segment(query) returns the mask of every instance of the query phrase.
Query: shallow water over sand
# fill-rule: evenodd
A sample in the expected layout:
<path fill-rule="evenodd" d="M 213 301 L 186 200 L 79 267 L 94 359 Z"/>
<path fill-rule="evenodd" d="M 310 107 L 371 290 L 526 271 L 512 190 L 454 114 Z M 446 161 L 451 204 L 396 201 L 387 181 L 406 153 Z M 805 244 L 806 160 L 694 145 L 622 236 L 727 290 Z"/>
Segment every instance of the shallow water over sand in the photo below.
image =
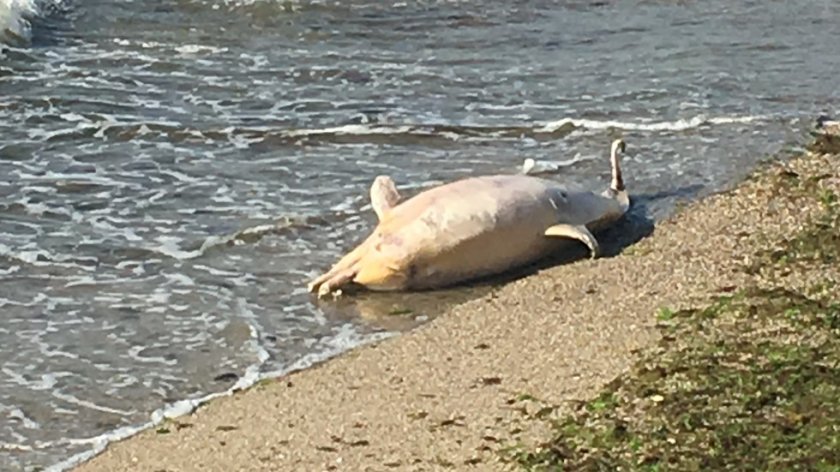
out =
<path fill-rule="evenodd" d="M 818 113 L 840 114 L 836 45 L 840 32 L 840 5 L 832 1 L 779 2 L 539 1 L 517 2 L 311 2 L 165 0 L 157 2 L 27 2 L 0 0 L 0 28 L 5 45 L 0 57 L 0 470 L 27 470 L 56 463 L 101 443 L 113 430 L 146 424 L 152 412 L 183 399 L 197 399 L 269 373 L 300 367 L 366 341 L 413 327 L 455 303 L 487 292 L 487 286 L 432 294 L 370 296 L 338 305 L 316 306 L 304 290 L 305 282 L 365 235 L 375 218 L 367 203 L 367 188 L 377 174 L 390 174 L 407 195 L 425 186 L 473 174 L 517 172 L 525 157 L 565 165 L 564 177 L 598 189 L 607 186 L 609 141 L 623 135 L 631 155 L 625 162 L 627 184 L 638 201 L 635 218 L 667 216 L 677 201 L 696 198 L 737 182 L 761 160 L 803 142 L 805 130 Z"/>

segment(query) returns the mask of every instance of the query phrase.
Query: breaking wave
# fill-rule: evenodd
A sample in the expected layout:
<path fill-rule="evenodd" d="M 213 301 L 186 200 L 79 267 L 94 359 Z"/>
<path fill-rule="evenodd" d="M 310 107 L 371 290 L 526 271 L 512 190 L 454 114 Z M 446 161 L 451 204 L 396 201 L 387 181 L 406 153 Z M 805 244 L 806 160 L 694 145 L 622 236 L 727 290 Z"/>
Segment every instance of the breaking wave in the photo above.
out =
<path fill-rule="evenodd" d="M 283 143 L 306 144 L 321 142 L 346 144 L 355 142 L 364 143 L 385 143 L 396 144 L 407 142 L 442 140 L 447 141 L 464 141 L 530 138 L 536 140 L 549 140 L 558 139 L 577 131 L 598 131 L 612 129 L 629 131 L 678 132 L 712 126 L 749 124 L 769 118 L 765 116 L 727 116 L 709 117 L 702 114 L 691 118 L 668 121 L 645 121 L 637 122 L 614 120 L 601 120 L 568 118 L 531 125 L 507 125 L 493 126 L 438 124 L 351 124 L 324 128 L 265 131 L 264 140 L 277 144 Z M 254 130 L 242 129 L 239 131 L 254 140 Z"/>
<path fill-rule="evenodd" d="M 185 127 L 178 123 L 124 122 L 109 119 L 97 121 L 85 119 L 71 127 L 51 131 L 33 130 L 29 132 L 30 138 L 49 141 L 71 137 L 90 137 L 102 139 L 125 140 L 140 135 L 150 138 L 163 138 L 175 143 L 218 141 L 230 142 L 243 149 L 255 145 L 288 146 L 327 144 L 387 144 L 422 143 L 428 145 L 447 142 L 530 139 L 544 141 L 559 139 L 574 132 L 599 131 L 610 129 L 672 133 L 715 126 L 751 124 L 770 118 L 766 116 L 725 116 L 711 117 L 699 115 L 694 117 L 667 121 L 640 121 L 600 120 L 568 117 L 553 121 L 532 124 L 514 125 L 402 124 L 358 123 L 318 128 L 286 128 L 231 126 L 220 129 L 202 129 Z"/>
<path fill-rule="evenodd" d="M 61 13 L 65 13 L 68 6 L 64 0 L 0 0 L 0 46 L 5 45 L 22 47 L 32 45 L 33 35 L 38 36 L 40 31 L 44 28 L 49 29 L 55 27 L 54 20 L 58 18 Z"/>
<path fill-rule="evenodd" d="M 565 118 L 561 120 L 550 122 L 537 129 L 538 132 L 551 133 L 568 127 L 601 130 L 613 128 L 631 131 L 663 131 L 678 132 L 708 126 L 734 124 L 749 124 L 767 118 L 763 116 L 734 116 L 708 117 L 704 115 L 699 115 L 692 118 L 669 121 L 661 121 L 629 122 L 605 120 L 604 121 L 594 120 Z"/>
<path fill-rule="evenodd" d="M 39 10 L 38 6 L 34 0 L 0 0 L 0 43 L 15 43 L 28 42 L 31 38 L 31 20 L 38 14 Z"/>

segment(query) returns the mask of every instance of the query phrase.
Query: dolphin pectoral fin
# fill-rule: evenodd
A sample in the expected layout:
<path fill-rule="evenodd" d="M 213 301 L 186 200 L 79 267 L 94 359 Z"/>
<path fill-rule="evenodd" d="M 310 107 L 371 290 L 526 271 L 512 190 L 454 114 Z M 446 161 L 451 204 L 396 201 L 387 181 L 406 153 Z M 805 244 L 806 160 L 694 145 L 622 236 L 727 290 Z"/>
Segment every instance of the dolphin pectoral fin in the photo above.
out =
<path fill-rule="evenodd" d="M 547 236 L 556 237 L 565 237 L 579 240 L 585 244 L 590 250 L 592 258 L 596 258 L 600 252 L 600 247 L 598 242 L 589 230 L 583 225 L 558 224 L 552 226 L 545 230 L 544 234 Z"/>

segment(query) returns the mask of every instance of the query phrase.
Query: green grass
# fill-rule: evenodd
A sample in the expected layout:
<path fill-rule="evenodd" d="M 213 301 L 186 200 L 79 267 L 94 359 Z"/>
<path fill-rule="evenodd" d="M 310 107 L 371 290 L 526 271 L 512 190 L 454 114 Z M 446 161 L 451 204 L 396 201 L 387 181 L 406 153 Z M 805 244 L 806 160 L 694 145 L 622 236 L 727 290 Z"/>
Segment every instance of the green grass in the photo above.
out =
<path fill-rule="evenodd" d="M 671 319 L 677 314 L 671 309 L 666 307 L 662 307 L 657 313 L 657 320 L 666 321 Z"/>

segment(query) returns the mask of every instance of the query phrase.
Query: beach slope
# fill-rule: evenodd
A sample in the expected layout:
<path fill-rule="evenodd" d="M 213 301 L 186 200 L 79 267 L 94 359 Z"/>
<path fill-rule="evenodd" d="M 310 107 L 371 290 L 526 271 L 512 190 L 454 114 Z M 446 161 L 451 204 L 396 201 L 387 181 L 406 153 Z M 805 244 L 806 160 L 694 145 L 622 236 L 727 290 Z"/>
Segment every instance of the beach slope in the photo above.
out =
<path fill-rule="evenodd" d="M 744 269 L 754 263 L 756 251 L 803 231 L 823 210 L 819 198 L 793 195 L 785 181 L 814 178 L 821 192 L 840 192 L 838 156 L 807 154 L 787 162 L 768 165 L 732 190 L 689 205 L 655 228 L 654 233 L 613 257 L 556 266 L 502 286 L 485 297 L 465 303 L 408 334 L 356 349 L 323 364 L 212 402 L 193 413 L 111 446 L 102 454 L 77 469 L 81 471 L 272 471 L 503 470 L 516 467 L 502 453 L 512 445 L 527 448 L 553 437 L 547 424 L 534 419 L 543 413 L 538 404 L 562 405 L 549 414 L 561 416 L 569 400 L 590 398 L 633 364 L 637 350 L 658 342 L 657 311 L 666 306 L 674 310 L 707 302 L 711 296 L 751 283 L 755 275 Z"/>

